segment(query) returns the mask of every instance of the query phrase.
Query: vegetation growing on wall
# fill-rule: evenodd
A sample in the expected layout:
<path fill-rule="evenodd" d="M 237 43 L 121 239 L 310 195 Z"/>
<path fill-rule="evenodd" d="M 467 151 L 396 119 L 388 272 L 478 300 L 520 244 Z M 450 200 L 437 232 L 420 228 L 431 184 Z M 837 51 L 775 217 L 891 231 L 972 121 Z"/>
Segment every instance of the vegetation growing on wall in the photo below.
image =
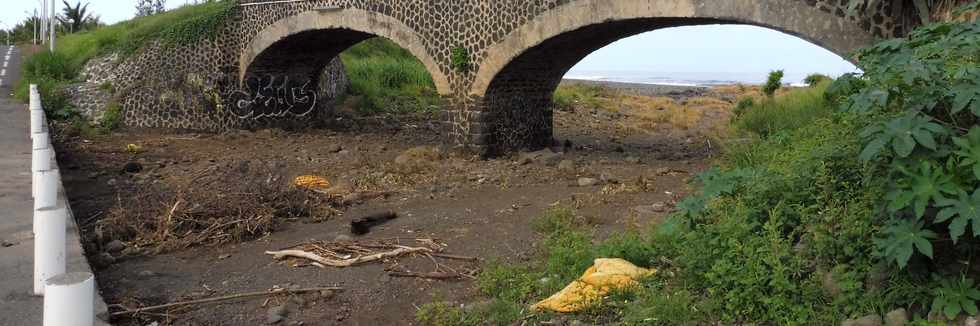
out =
<path fill-rule="evenodd" d="M 142 17 L 108 26 L 87 31 L 63 36 L 58 39 L 55 52 L 44 51 L 27 58 L 23 77 L 15 92 L 17 98 L 26 101 L 28 94 L 28 85 L 34 83 L 39 85 L 46 110 L 53 112 L 70 109 L 60 89 L 75 80 L 85 64 L 94 57 L 111 53 L 119 53 L 125 56 L 133 53 L 150 42 L 160 40 L 167 44 L 187 44 L 216 35 L 216 31 L 227 18 L 236 2 L 232 0 L 225 0 L 185 6 L 156 15 Z"/>

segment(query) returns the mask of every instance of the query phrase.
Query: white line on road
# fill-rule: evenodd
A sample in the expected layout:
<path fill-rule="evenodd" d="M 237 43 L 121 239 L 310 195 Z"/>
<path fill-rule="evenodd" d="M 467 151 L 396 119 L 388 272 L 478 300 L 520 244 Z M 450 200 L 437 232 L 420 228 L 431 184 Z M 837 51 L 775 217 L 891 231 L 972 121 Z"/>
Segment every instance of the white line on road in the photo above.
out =
<path fill-rule="evenodd" d="M 6 70 L 4 69 L 0 69 L 0 76 L 5 76 L 6 74 Z"/>
<path fill-rule="evenodd" d="M 5 69 L 8 65 L 8 62 L 6 61 L 4 61 L 3 66 Z"/>

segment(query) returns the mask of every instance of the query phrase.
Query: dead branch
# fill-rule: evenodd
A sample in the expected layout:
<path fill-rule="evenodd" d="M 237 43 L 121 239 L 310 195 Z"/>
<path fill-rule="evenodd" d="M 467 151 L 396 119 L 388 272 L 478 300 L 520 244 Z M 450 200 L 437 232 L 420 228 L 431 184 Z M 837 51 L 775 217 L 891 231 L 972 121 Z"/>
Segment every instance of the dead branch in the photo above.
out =
<path fill-rule="evenodd" d="M 456 260 L 471 261 L 477 261 L 480 259 L 477 257 L 463 256 L 433 252 L 434 253 L 430 253 L 430 255 L 441 258 Z"/>
<path fill-rule="evenodd" d="M 391 257 L 395 257 L 407 254 L 425 252 L 431 252 L 431 249 L 422 247 L 400 247 L 391 251 L 353 258 L 340 260 L 327 258 L 310 252 L 299 250 L 265 251 L 265 254 L 272 255 L 278 260 L 287 257 L 294 257 L 306 259 L 328 266 L 337 267 L 348 267 L 369 262 L 383 259 Z"/>
<path fill-rule="evenodd" d="M 440 272 L 436 272 L 420 273 L 412 272 L 392 271 L 387 274 L 393 277 L 412 277 L 442 280 L 458 279 L 462 277 L 459 273 Z"/>
<path fill-rule="evenodd" d="M 316 288 L 308 288 L 291 290 L 289 289 L 277 289 L 269 291 L 254 292 L 242 293 L 230 295 L 209 298 L 185 301 L 171 303 L 160 305 L 144 307 L 116 312 L 109 314 L 112 316 L 116 316 L 134 314 L 180 306 L 200 304 L 217 302 L 238 299 L 261 296 L 266 296 L 287 293 L 295 294 L 318 291 L 342 291 L 344 288 L 336 287 L 318 287 Z"/>

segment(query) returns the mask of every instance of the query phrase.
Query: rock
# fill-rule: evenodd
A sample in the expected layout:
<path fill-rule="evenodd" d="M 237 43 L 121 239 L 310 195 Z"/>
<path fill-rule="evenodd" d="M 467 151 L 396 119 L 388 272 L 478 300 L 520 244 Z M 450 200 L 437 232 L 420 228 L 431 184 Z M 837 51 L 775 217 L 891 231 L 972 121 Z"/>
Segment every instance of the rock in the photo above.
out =
<path fill-rule="evenodd" d="M 669 174 L 671 170 L 669 168 L 661 167 L 662 168 L 658 168 L 655 170 L 655 174 L 659 176 L 665 176 Z"/>
<path fill-rule="evenodd" d="M 598 185 L 600 182 L 600 180 L 593 178 L 587 178 L 583 177 L 578 179 L 578 185 L 581 187 L 590 187 Z"/>
<path fill-rule="evenodd" d="M 558 165 L 557 167 L 558 171 L 566 173 L 574 173 L 576 168 L 575 163 L 574 161 L 566 159 L 567 160 L 562 160 Z"/>
<path fill-rule="evenodd" d="M 113 240 L 108 243 L 104 246 L 104 250 L 107 252 L 114 253 L 118 253 L 122 251 L 126 248 L 126 245 L 121 241 L 117 240 Z"/>
<path fill-rule="evenodd" d="M 103 267 L 108 266 L 116 262 L 116 258 L 110 254 L 106 252 L 103 252 L 98 255 L 97 255 L 95 260 L 96 260 L 95 264 Z"/>
<path fill-rule="evenodd" d="M 973 316 L 968 316 L 970 317 L 966 317 L 961 321 L 960 325 L 963 326 L 976 326 L 980 325 L 980 321 L 978 321 L 977 317 Z"/>
<path fill-rule="evenodd" d="M 667 211 L 667 204 L 663 202 L 658 202 L 660 203 L 655 203 L 650 206 L 650 207 L 653 212 L 662 213 Z"/>
<path fill-rule="evenodd" d="M 336 295 L 336 292 L 332 290 L 322 290 L 318 292 L 321 299 L 328 300 L 332 298 Z"/>
<path fill-rule="evenodd" d="M 333 241 L 338 242 L 344 242 L 351 241 L 354 239 L 349 236 L 345 234 L 340 234 L 336 236 Z"/>
<path fill-rule="evenodd" d="M 549 147 L 545 149 L 533 152 L 521 153 L 517 161 L 518 164 L 523 165 L 534 163 L 539 163 L 544 165 L 551 166 L 556 165 L 562 159 L 563 155 L 562 153 L 557 153 L 553 152 Z"/>
<path fill-rule="evenodd" d="M 141 172 L 143 169 L 143 165 L 137 162 L 129 162 L 125 164 L 123 168 L 123 172 L 130 173 L 137 173 Z"/>
<path fill-rule="evenodd" d="M 824 273 L 821 279 L 821 285 L 825 293 L 832 298 L 837 298 L 841 293 L 840 287 L 837 282 L 834 278 L 833 272 L 828 272 Z"/>
<path fill-rule="evenodd" d="M 338 144 L 331 144 L 327 146 L 326 151 L 329 153 L 337 153 L 343 150 L 342 146 Z"/>
<path fill-rule="evenodd" d="M 285 317 L 288 312 L 287 305 L 280 305 L 278 306 L 274 306 L 270 308 L 267 312 L 267 324 L 275 324 L 285 320 Z"/>
<path fill-rule="evenodd" d="M 885 316 L 885 320 L 884 322 L 886 326 L 902 326 L 906 325 L 909 321 L 909 317 L 907 311 L 903 308 L 899 308 L 887 313 Z"/>
<path fill-rule="evenodd" d="M 339 154 L 337 155 L 341 155 L 345 156 L 350 154 L 350 151 L 346 150 L 341 150 L 335 153 Z"/>
<path fill-rule="evenodd" d="M 144 270 L 137 273 L 137 276 L 141 278 L 148 278 L 155 277 L 159 275 L 155 272 L 148 270 Z"/>
<path fill-rule="evenodd" d="M 637 164 L 641 163 L 641 160 L 637 157 L 630 156 L 625 159 L 625 162 L 631 164 Z"/>
<path fill-rule="evenodd" d="M 842 322 L 841 326 L 882 326 L 882 320 L 880 316 L 873 314 L 869 315 L 856 319 L 848 319 Z"/>
<path fill-rule="evenodd" d="M 115 186 L 117 183 L 116 179 L 112 178 L 112 179 L 107 180 L 106 184 L 109 186 Z"/>
<path fill-rule="evenodd" d="M 611 174 L 607 173 L 602 173 L 599 178 L 602 183 L 605 183 L 618 184 L 619 182 L 618 178 Z"/>

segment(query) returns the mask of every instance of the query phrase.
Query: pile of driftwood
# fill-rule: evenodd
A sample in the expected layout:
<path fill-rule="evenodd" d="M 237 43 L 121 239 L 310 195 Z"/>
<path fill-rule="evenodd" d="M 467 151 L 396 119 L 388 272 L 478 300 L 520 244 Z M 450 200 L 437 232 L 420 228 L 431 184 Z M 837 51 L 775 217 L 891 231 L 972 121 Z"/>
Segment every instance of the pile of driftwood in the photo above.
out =
<path fill-rule="evenodd" d="M 398 270 L 398 263 L 393 264 L 387 268 L 388 274 L 394 277 L 414 277 L 445 280 L 466 278 L 473 279 L 477 269 L 460 267 L 454 268 L 440 262 L 439 259 L 476 262 L 478 258 L 449 254 L 444 252 L 446 245 L 431 239 L 411 239 L 412 246 L 401 244 L 406 239 L 391 239 L 387 240 L 341 241 L 326 242 L 322 241 L 311 241 L 278 251 L 265 251 L 277 260 L 292 259 L 291 265 L 297 267 L 311 265 L 323 268 L 343 268 L 375 262 L 390 262 L 397 258 L 409 256 L 428 257 L 433 263 L 436 269 L 431 272 L 415 272 Z"/>

